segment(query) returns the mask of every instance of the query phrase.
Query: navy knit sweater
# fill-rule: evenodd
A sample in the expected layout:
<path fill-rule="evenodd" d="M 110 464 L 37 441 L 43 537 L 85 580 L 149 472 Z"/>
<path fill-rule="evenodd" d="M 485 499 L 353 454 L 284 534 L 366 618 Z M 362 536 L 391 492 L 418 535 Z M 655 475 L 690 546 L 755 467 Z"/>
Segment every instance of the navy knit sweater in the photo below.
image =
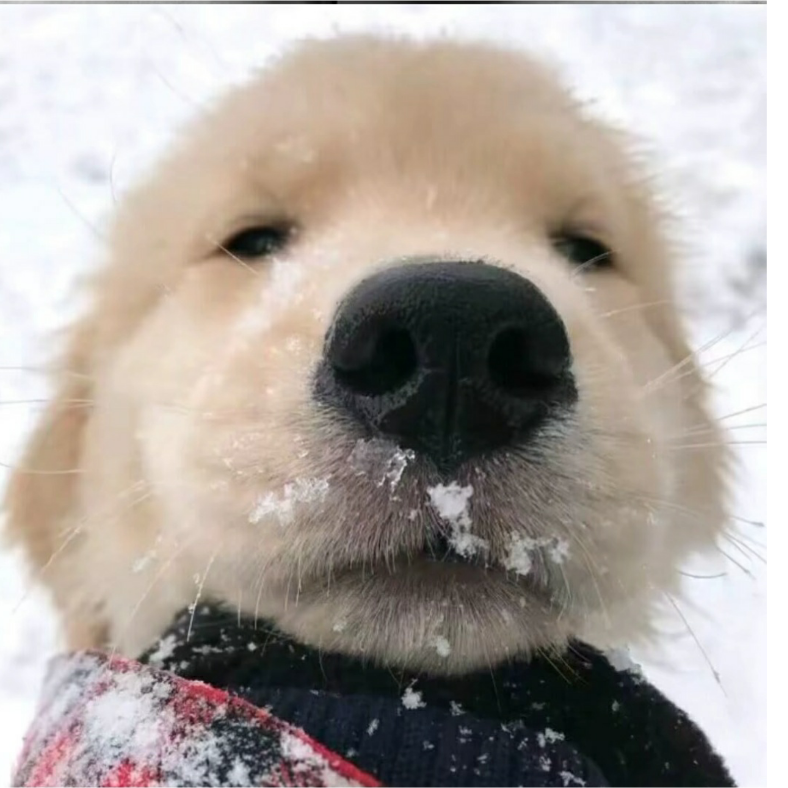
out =
<path fill-rule="evenodd" d="M 236 616 L 206 605 L 198 608 L 187 639 L 191 615 L 184 613 L 143 661 L 229 691 L 295 725 L 387 786 L 554 786 L 734 786 L 725 765 L 696 725 L 636 672 L 616 669 L 602 654 L 585 644 L 574 642 L 560 661 L 541 657 L 459 677 L 441 678 L 393 671 L 341 655 L 319 652 L 296 643 L 271 627 L 237 620 Z"/>

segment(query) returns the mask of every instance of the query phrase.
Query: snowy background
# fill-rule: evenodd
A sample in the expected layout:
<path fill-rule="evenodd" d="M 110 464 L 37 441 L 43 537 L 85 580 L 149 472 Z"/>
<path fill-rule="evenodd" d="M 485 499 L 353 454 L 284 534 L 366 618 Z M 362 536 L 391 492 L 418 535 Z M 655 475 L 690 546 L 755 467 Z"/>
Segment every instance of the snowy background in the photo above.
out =
<path fill-rule="evenodd" d="M 52 346 L 50 334 L 80 306 L 73 289 L 76 277 L 100 258 L 103 227 L 114 202 L 165 145 L 181 124 L 227 85 L 242 79 L 293 38 L 362 29 L 491 38 L 521 45 L 558 63 L 576 89 L 597 111 L 646 139 L 664 192 L 681 217 L 680 234 L 685 250 L 683 292 L 697 347 L 718 339 L 703 355 L 716 386 L 716 405 L 741 458 L 735 492 L 736 540 L 723 542 L 721 551 L 688 567 L 687 595 L 679 610 L 666 610 L 664 649 L 639 656 L 652 680 L 696 718 L 728 760 L 740 785 L 765 784 L 766 699 L 765 440 L 766 407 L 765 212 L 766 9 L 762 6 L 458 6 L 415 4 L 391 6 L 0 6 L 0 218 L 0 486 L 48 391 L 39 370 Z M 45 661 L 58 643 L 46 601 L 31 585 L 16 555 L 0 552 L 0 787 L 6 778 L 34 704 Z"/>

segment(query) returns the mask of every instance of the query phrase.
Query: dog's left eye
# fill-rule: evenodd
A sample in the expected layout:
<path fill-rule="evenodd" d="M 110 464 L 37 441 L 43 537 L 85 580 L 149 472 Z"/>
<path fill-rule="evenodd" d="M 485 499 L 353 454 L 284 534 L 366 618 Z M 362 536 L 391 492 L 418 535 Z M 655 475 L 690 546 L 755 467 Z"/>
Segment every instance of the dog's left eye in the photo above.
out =
<path fill-rule="evenodd" d="M 571 262 L 587 269 L 591 268 L 608 267 L 612 264 L 612 253 L 610 249 L 600 242 L 587 236 L 570 234 L 563 234 L 554 237 L 552 241 L 554 248 Z"/>
<path fill-rule="evenodd" d="M 282 249 L 286 244 L 291 232 L 289 227 L 281 225 L 272 225 L 248 228 L 236 234 L 225 241 L 221 248 L 230 255 L 241 258 L 258 258 L 270 255 Z"/>

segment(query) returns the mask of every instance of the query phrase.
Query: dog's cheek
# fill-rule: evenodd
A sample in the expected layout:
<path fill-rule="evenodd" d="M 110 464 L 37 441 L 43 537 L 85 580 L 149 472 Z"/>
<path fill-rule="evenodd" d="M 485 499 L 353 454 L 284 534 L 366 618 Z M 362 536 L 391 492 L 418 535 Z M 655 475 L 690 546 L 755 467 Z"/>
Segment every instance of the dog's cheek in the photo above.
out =
<path fill-rule="evenodd" d="M 568 581 L 574 585 L 577 598 L 591 605 L 612 607 L 632 597 L 650 593 L 651 579 L 662 575 L 665 559 L 662 519 L 665 515 L 665 502 L 671 502 L 675 487 L 675 469 L 665 445 L 666 413 L 660 402 L 650 405 L 645 401 L 629 355 L 599 322 L 591 321 L 573 333 L 578 401 L 575 412 L 577 449 L 566 448 L 567 464 L 575 469 L 570 473 L 589 487 L 586 512 L 578 512 L 577 521 L 586 523 L 587 531 L 581 535 L 585 565 L 574 563 L 575 574 Z M 641 342 L 644 354 L 651 351 L 649 343 Z"/>

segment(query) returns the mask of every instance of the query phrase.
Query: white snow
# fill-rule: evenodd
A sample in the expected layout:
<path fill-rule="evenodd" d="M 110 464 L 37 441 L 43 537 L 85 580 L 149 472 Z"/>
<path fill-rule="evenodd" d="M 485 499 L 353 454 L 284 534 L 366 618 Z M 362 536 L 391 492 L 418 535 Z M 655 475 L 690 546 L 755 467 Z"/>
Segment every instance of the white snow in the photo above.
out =
<path fill-rule="evenodd" d="M 578 777 L 571 772 L 567 770 L 563 770 L 559 772 L 559 774 L 563 781 L 565 786 L 585 786 L 586 782 L 582 778 Z"/>
<path fill-rule="evenodd" d="M 341 786 L 349 784 L 347 780 L 330 768 L 328 761 L 304 741 L 292 733 L 284 733 L 281 738 L 282 746 L 282 752 L 285 758 L 292 758 L 294 763 L 293 771 L 296 776 L 300 773 L 307 773 L 316 768 L 322 769 L 322 776 L 319 778 L 327 784 Z M 355 751 L 349 750 L 347 754 L 351 759 Z"/>
<path fill-rule="evenodd" d="M 488 547 L 487 541 L 471 533 L 472 523 L 469 512 L 469 502 L 473 492 L 473 486 L 462 486 L 455 482 L 446 485 L 440 484 L 427 488 L 428 499 L 439 516 L 450 526 L 451 532 L 447 540 L 459 555 L 467 557 L 472 556 Z"/>
<path fill-rule="evenodd" d="M 133 561 L 131 568 L 132 573 L 139 573 L 145 570 L 156 558 L 156 551 L 152 549 Z"/>
<path fill-rule="evenodd" d="M 543 732 L 537 734 L 537 741 L 539 746 L 543 748 L 545 747 L 547 743 L 554 743 L 557 741 L 563 741 L 565 738 L 564 734 L 547 727 Z"/>
<path fill-rule="evenodd" d="M 546 551 L 550 560 L 557 564 L 562 564 L 570 556 L 570 549 L 569 540 L 564 537 L 556 537 L 551 540 L 550 545 L 546 545 Z"/>
<path fill-rule="evenodd" d="M 433 645 L 440 657 L 448 657 L 451 652 L 451 645 L 448 640 L 448 639 L 443 636 L 436 636 L 433 640 Z"/>
<path fill-rule="evenodd" d="M 612 666 L 619 671 L 626 671 L 636 675 L 642 674 L 642 667 L 634 661 L 629 650 L 623 647 L 607 651 L 605 655 Z"/>
<path fill-rule="evenodd" d="M 528 575 L 532 568 L 533 564 L 531 556 L 532 546 L 530 543 L 533 540 L 521 537 L 514 537 L 510 545 L 506 557 L 502 563 L 506 569 L 513 571 L 522 576 Z"/>
<path fill-rule="evenodd" d="M 149 677 L 130 672 L 112 675 L 113 691 L 100 695 L 89 703 L 86 713 L 86 741 L 99 752 L 124 751 L 139 755 L 141 763 L 147 761 L 156 753 L 156 746 L 162 739 L 160 712 L 156 703 L 156 697 L 149 691 L 157 689 Z"/>
<path fill-rule="evenodd" d="M 81 306 L 71 286 L 95 259 L 113 202 L 171 138 L 178 123 L 276 52 L 282 43 L 307 34 L 328 35 L 337 30 L 387 29 L 422 36 L 435 33 L 496 39 L 530 48 L 557 62 L 593 110 L 615 119 L 651 143 L 654 162 L 672 202 L 681 213 L 681 235 L 688 249 L 681 279 L 698 346 L 729 327 L 731 316 L 758 314 L 716 346 L 710 359 L 736 350 L 764 320 L 765 278 L 759 274 L 758 253 L 765 241 L 765 7 L 741 5 L 497 6 L 420 4 L 319 6 L 0 6 L 0 28 L 15 32 L 3 38 L 0 60 L 0 463 L 14 463 L 23 440 L 49 393 L 39 370 L 52 348 L 50 333 Z M 766 572 L 763 563 L 742 553 L 753 547 L 765 555 L 767 529 L 739 522 L 738 531 L 746 546 L 722 545 L 726 553 L 693 562 L 680 606 L 695 639 L 674 610 L 666 609 L 663 649 L 634 655 L 646 674 L 698 721 L 727 758 L 740 784 L 765 784 L 766 694 Z M 0 552 L 0 781 L 3 785 L 35 704 L 47 656 L 59 645 L 48 600 L 31 586 L 16 553 Z M 715 376 L 717 413 L 724 416 L 766 402 L 764 346 L 738 356 Z M 749 521 L 766 522 L 766 453 L 763 445 L 740 445 L 734 513 Z M 766 430 L 742 425 L 766 423 L 765 408 L 725 420 L 739 440 L 763 440 Z M 311 151 L 301 146 L 295 154 L 307 159 Z M 720 676 L 719 686 L 705 658 Z"/>
<path fill-rule="evenodd" d="M 297 479 L 284 485 L 281 493 L 268 492 L 260 496 L 249 516 L 249 522 L 256 525 L 269 516 L 274 516 L 282 526 L 292 521 L 297 504 L 314 503 L 326 498 L 329 488 L 329 482 L 327 478 L 317 479 Z"/>
<path fill-rule="evenodd" d="M 410 710 L 417 709 L 425 706 L 426 705 L 422 699 L 422 695 L 421 692 L 415 690 L 411 687 L 408 687 L 403 694 L 402 699 L 402 703 L 404 707 Z"/>
<path fill-rule="evenodd" d="M 473 492 L 473 486 L 460 486 L 457 482 L 453 482 L 448 485 L 439 484 L 427 490 L 431 502 L 441 518 L 449 522 L 457 522 L 463 525 L 470 526 L 470 518 L 468 512 L 468 505 Z"/>
<path fill-rule="evenodd" d="M 503 562 L 504 567 L 522 576 L 529 574 L 533 566 L 533 560 L 532 556 L 535 551 L 541 551 L 546 554 L 549 560 L 557 564 L 563 564 L 570 554 L 570 544 L 568 538 L 555 536 L 547 537 L 529 537 L 517 535 L 513 535 L 508 546 L 507 554 Z"/>
<path fill-rule="evenodd" d="M 251 776 L 248 767 L 242 760 L 238 759 L 228 773 L 228 780 L 230 785 L 237 786 L 247 786 L 251 784 Z"/>
<path fill-rule="evenodd" d="M 160 639 L 155 650 L 150 654 L 149 659 L 151 665 L 156 666 L 163 664 L 174 652 L 177 645 L 177 638 L 175 634 L 168 634 Z"/>
<path fill-rule="evenodd" d="M 415 451 L 408 449 L 403 449 L 385 440 L 375 438 L 371 439 L 358 439 L 348 459 L 348 463 L 358 475 L 371 476 L 376 486 L 382 487 L 387 481 L 392 492 L 396 489 L 408 464 L 415 458 Z"/>
<path fill-rule="evenodd" d="M 161 534 L 155 539 L 154 546 L 138 557 L 133 562 L 131 568 L 132 573 L 139 573 L 144 571 L 159 558 L 159 547 L 164 539 Z"/>

